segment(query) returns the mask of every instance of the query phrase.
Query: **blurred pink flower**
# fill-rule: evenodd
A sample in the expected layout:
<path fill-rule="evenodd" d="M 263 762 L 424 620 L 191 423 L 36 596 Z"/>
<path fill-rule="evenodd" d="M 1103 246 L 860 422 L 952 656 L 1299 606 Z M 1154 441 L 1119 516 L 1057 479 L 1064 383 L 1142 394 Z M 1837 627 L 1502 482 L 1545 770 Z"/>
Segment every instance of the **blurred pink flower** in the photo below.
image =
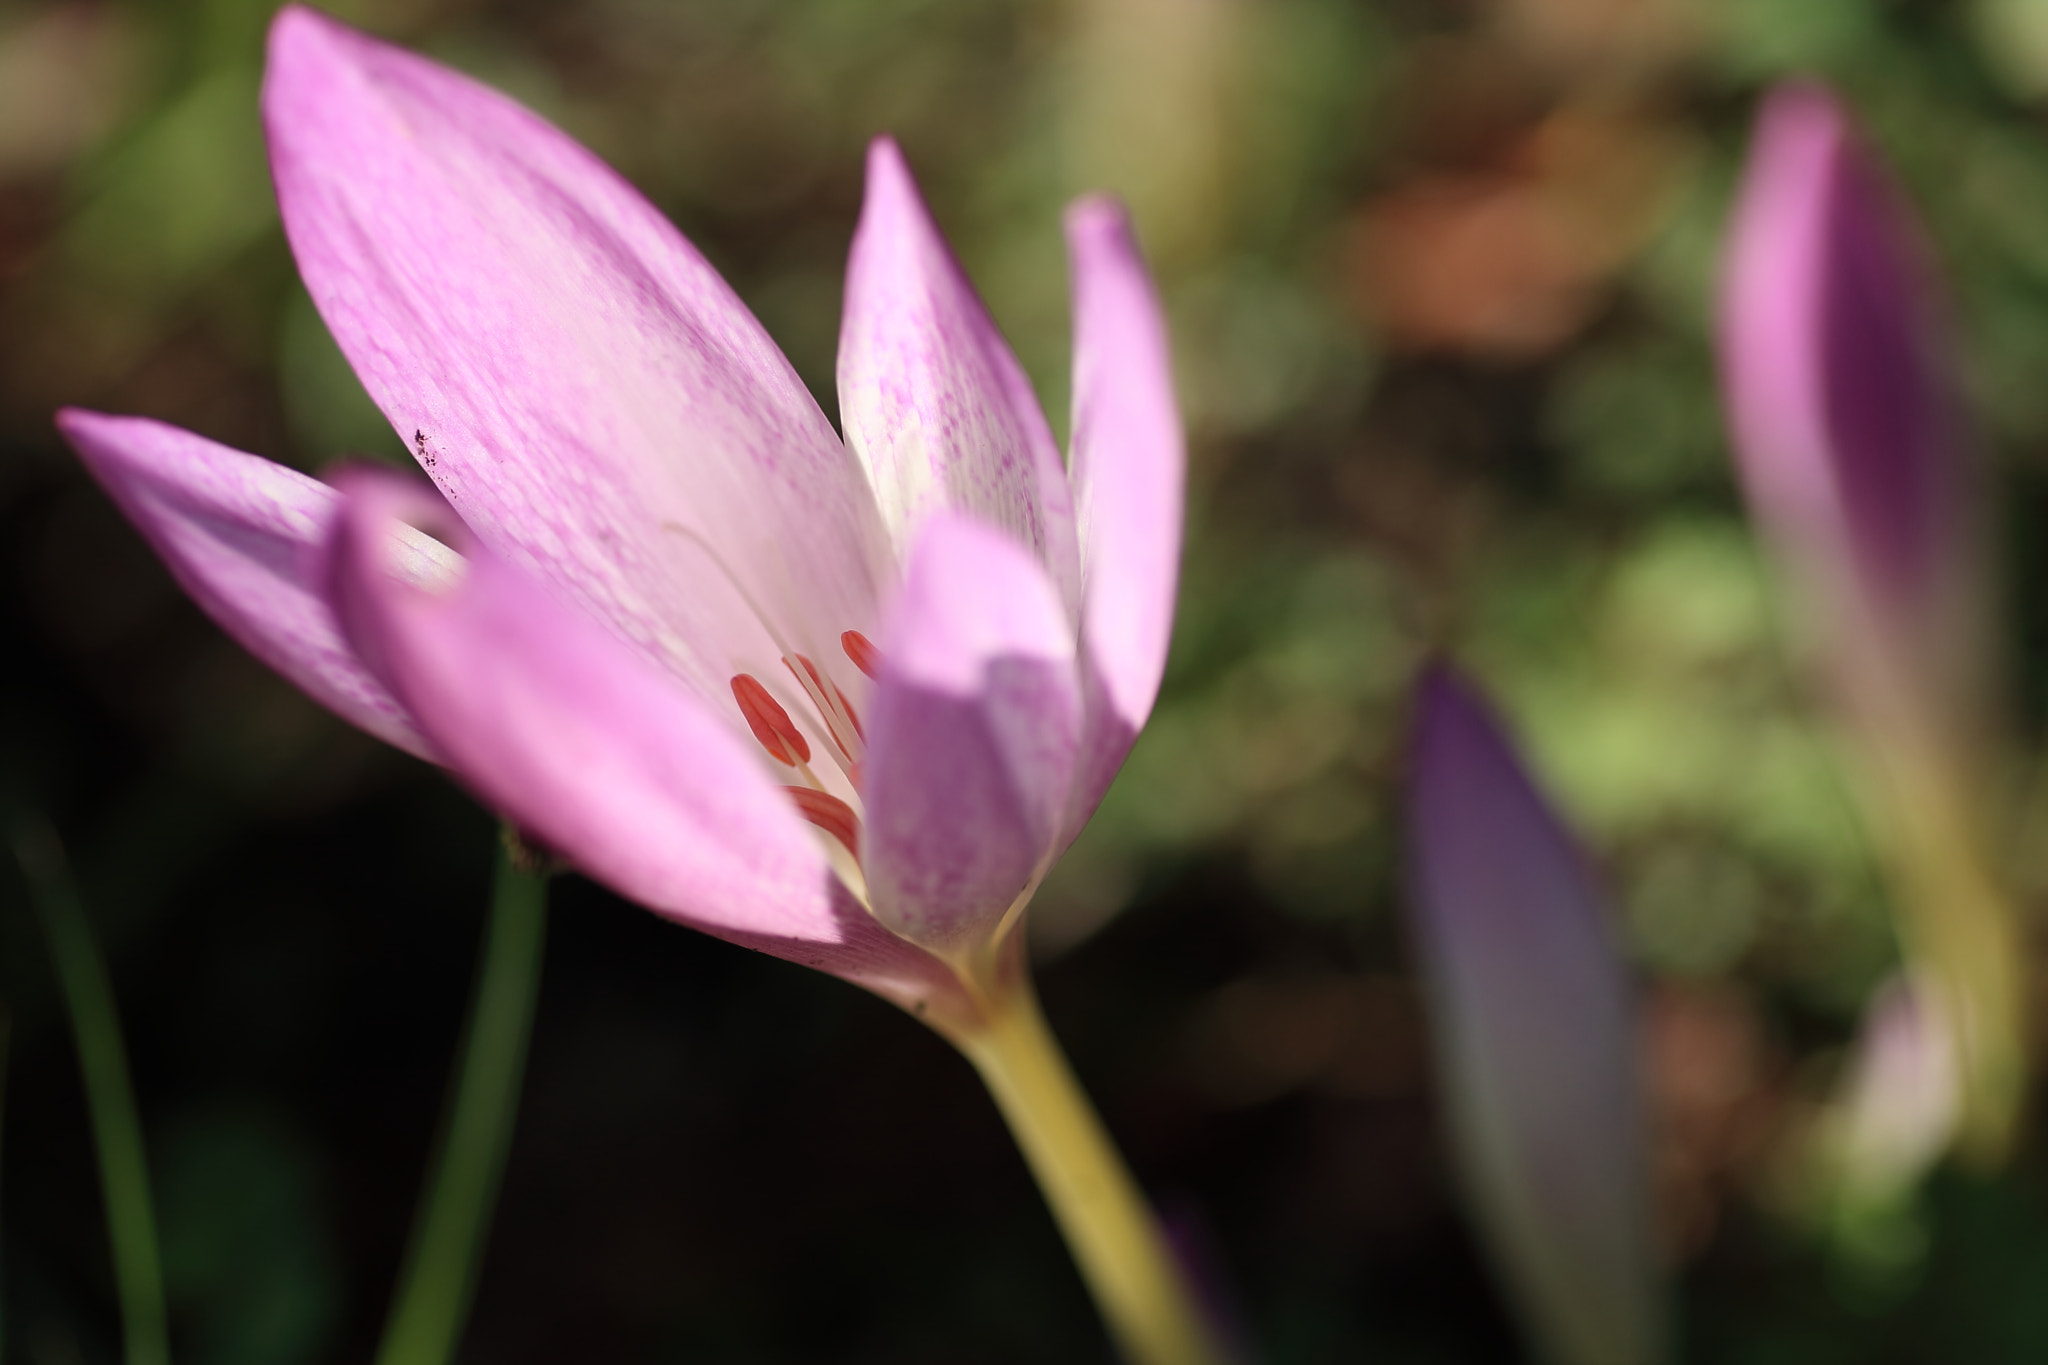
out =
<path fill-rule="evenodd" d="M 1941 711 L 1966 711 L 1975 697 L 1983 654 L 1972 538 L 1972 500 L 1931 268 L 1904 206 L 1850 127 L 1841 105 L 1823 88 L 1798 83 L 1772 92 L 1759 117 L 1724 260 L 1720 325 L 1722 373 L 1741 477 L 1752 511 L 1788 576 L 1815 651 L 1832 685 L 1867 723 L 1922 728 Z"/>
<path fill-rule="evenodd" d="M 1593 876 L 1567 832 L 1533 785 L 1501 730 L 1470 686 L 1445 666 L 1435 665 L 1420 680 L 1409 758 L 1407 826 L 1408 908 L 1430 1005 L 1438 1074 L 1456 1154 L 1473 1213 L 1543 1355 L 1564 1365 L 1643 1365 L 1666 1358 L 1661 1295 L 1656 1264 L 1635 1003 Z"/>
<path fill-rule="evenodd" d="M 844 443 L 756 320 L 674 226 L 589 152 L 516 103 L 444 68 L 293 6 L 273 25 L 263 106 L 284 225 L 309 291 L 352 365 L 443 495 L 393 473 L 352 469 L 331 486 L 148 420 L 65 411 L 61 429 L 196 599 L 247 647 L 349 721 L 448 768 L 505 818 L 618 892 L 704 931 L 841 975 L 944 1023 L 972 1018 L 960 977 L 986 971 L 1037 882 L 1093 811 L 1150 710 L 1162 673 L 1177 569 L 1183 454 L 1161 314 L 1121 211 L 1097 199 L 1069 211 L 1076 322 L 1072 471 L 1066 469 L 1023 373 L 931 222 L 896 146 L 877 141 L 849 271 L 839 364 Z"/>
<path fill-rule="evenodd" d="M 1998 703 L 1985 540 L 1929 258 L 1902 203 L 1828 91 L 1792 84 L 1770 94 L 1759 117 L 1723 267 L 1720 331 L 1724 385 L 1745 494 L 1799 612 L 1804 647 L 1855 743 L 1863 796 L 1903 914 L 1902 945 L 1940 986 L 1935 1006 L 1947 1012 L 1965 1099 L 1958 1143 L 1978 1160 L 1996 1159 L 2011 1142 L 2026 1081 L 2024 951 L 1987 835 L 1996 801 Z"/>
<path fill-rule="evenodd" d="M 1837 1108 L 1838 1174 L 1850 1199 L 1886 1200 L 1910 1191 L 1947 1150 L 1960 1114 L 1960 1080 L 1955 1046 L 1949 1032 L 1953 1012 L 1939 1006 L 1940 983 L 1904 972 L 1879 987 L 1865 1007 Z"/>

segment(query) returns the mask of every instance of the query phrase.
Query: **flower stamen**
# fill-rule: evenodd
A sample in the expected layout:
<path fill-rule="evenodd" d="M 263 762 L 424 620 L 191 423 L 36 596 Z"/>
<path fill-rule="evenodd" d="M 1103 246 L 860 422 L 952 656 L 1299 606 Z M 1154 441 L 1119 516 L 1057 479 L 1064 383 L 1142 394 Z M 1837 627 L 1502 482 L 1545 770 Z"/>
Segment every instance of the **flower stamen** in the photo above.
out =
<path fill-rule="evenodd" d="M 860 723 L 843 691 L 828 679 L 809 657 L 799 653 L 783 657 L 783 662 L 815 705 L 830 738 L 848 767 L 859 762 L 865 747 L 864 734 Z"/>
<path fill-rule="evenodd" d="M 731 687 L 740 711 L 754 736 L 768 754 L 786 766 L 794 767 L 808 763 L 811 754 L 809 745 L 784 708 L 755 677 L 742 673 L 732 677 Z"/>
<path fill-rule="evenodd" d="M 783 789 L 788 793 L 803 818 L 837 840 L 858 865 L 859 819 L 847 803 L 825 792 L 808 787 L 787 786 Z"/>
<path fill-rule="evenodd" d="M 858 846 L 860 821 L 852 806 L 828 792 L 809 762 L 811 751 L 807 740 L 780 702 L 752 674 L 735 674 L 730 683 L 736 703 L 752 734 L 772 759 L 797 771 L 803 783 L 783 785 L 802 818 L 835 839 L 843 848 L 848 861 L 839 869 L 851 887 L 861 882 Z M 860 726 L 843 694 L 801 656 L 797 656 L 804 668 L 790 667 L 816 704 L 822 692 L 836 697 L 844 717 L 819 703 L 819 712 L 826 718 L 828 735 L 846 758 L 843 766 L 856 793 L 860 785 L 860 765 L 835 724 L 850 721 L 857 737 Z"/>
<path fill-rule="evenodd" d="M 684 525 L 670 521 L 662 526 L 697 546 L 745 604 L 781 653 L 781 658 L 812 705 L 851 785 L 858 791 L 865 746 L 864 728 L 849 698 L 809 657 L 794 650 L 743 582 L 706 538 Z M 732 684 L 736 701 L 751 731 L 769 754 L 787 766 L 798 767 L 811 787 L 822 791 L 823 785 L 808 767 L 810 748 L 786 710 L 754 676 L 743 673 L 735 676 Z M 871 678 L 880 654 L 860 631 L 842 631 L 841 643 L 852 662 Z"/>
<path fill-rule="evenodd" d="M 847 630 L 842 633 L 840 640 L 844 652 L 857 669 L 870 679 L 878 679 L 878 672 L 882 661 L 880 651 L 864 634 L 856 630 Z"/>

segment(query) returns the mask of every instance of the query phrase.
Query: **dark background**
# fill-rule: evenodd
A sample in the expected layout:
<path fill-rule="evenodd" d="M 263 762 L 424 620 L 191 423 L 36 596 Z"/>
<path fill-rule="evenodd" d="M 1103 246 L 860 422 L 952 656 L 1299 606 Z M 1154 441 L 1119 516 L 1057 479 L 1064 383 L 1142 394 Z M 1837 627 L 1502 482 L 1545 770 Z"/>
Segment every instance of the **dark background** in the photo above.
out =
<path fill-rule="evenodd" d="M 2027 900 L 2048 886 L 2034 764 L 2048 627 L 2040 533 L 2048 475 L 2048 17 L 2030 0 L 1946 4 L 1840 0 L 780 0 L 359 0 L 339 13 L 515 92 L 618 164 L 721 265 L 831 411 L 839 286 L 867 137 L 895 131 L 949 235 L 1065 428 L 1066 303 L 1056 215 L 1070 195 L 1104 185 L 1128 197 L 1170 302 L 1193 444 L 1189 543 L 1174 659 L 1158 713 L 1104 810 L 1031 912 L 1048 1013 L 1144 1184 L 1212 1252 L 1266 1361 L 1500 1362 L 1520 1350 L 1446 1182 L 1418 1003 L 1395 918 L 1392 855 L 1404 686 L 1426 648 L 1453 646 L 1496 694 L 1607 873 L 1643 989 L 1661 1218 L 1688 1362 L 2022 1362 L 2048 1358 L 2048 1196 L 2039 1141 L 1997 1178 L 1938 1172 L 1923 1195 L 1853 1218 L 1824 1198 L 1812 1157 L 1860 1005 L 1896 963 L 1883 893 L 1826 730 L 1779 641 L 1775 593 L 1740 515 L 1715 402 L 1708 330 L 1714 256 L 1755 95 L 1787 71 L 1821 71 L 1847 92 L 1920 206 L 1952 282 L 1962 368 L 1999 525 L 2013 707 L 2007 845 Z M 179 1359 L 194 1365 L 361 1361 L 373 1349 L 436 1124 L 483 922 L 493 822 L 439 775 L 341 726 L 248 659 L 191 607 L 53 436 L 59 403 L 154 415 L 311 470 L 350 452 L 404 458 L 312 314 L 275 224 L 254 103 L 268 6 L 258 0 L 0 0 L 0 797 L 63 832 L 116 977 L 153 1164 Z M 840 982 L 695 936 L 574 879 L 558 883 L 526 1097 L 465 1360 L 1062 1362 L 1109 1358 L 1098 1323 L 1020 1160 L 966 1064 L 908 1018 Z M 120 1345 L 89 1128 L 42 937 L 12 868 L 0 870 L 0 995 L 10 1016 L 0 1217 L 5 1351 L 34 1365 L 113 1361 Z"/>

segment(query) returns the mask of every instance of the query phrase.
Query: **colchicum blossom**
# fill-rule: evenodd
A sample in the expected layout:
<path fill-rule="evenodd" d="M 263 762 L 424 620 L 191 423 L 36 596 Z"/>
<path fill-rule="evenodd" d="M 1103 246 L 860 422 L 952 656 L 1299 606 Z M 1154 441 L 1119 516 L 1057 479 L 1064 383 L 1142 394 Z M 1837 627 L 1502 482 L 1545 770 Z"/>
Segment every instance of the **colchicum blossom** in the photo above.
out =
<path fill-rule="evenodd" d="M 1868 803 L 1898 878 L 1908 946 L 1940 983 L 1965 1061 L 1966 1140 L 1984 1156 L 2003 1147 L 2019 1100 L 2019 955 L 2002 897 L 1986 868 L 1980 813 L 1995 714 L 1985 552 L 1932 265 L 1904 205 L 1830 93 L 1808 84 L 1773 91 L 1759 117 L 1723 264 L 1719 342 L 1727 407 L 1746 500 L 1787 584 L 1803 647 L 1864 762 Z"/>
<path fill-rule="evenodd" d="M 1409 918 L 1429 999 L 1438 1075 L 1459 1168 L 1473 1214 L 1536 1346 L 1557 1365 L 1651 1365 L 1667 1358 L 1662 1299 L 1653 1241 L 1636 1010 L 1601 897 L 1580 851 L 1532 783 L 1501 729 L 1468 684 L 1443 665 L 1434 665 L 1419 682 L 1408 762 L 1407 846 Z"/>
<path fill-rule="evenodd" d="M 1836 690 L 1875 724 L 1925 726 L 1939 707 L 1964 712 L 1980 699 L 1984 614 L 1970 483 L 1930 263 L 1900 201 L 1828 92 L 1795 84 L 1773 92 L 1760 114 L 1726 249 L 1721 304 L 1721 359 L 1739 472 L 1753 512 L 1787 571 L 1806 628 Z"/>
<path fill-rule="evenodd" d="M 1091 811 L 1147 714 L 1162 670 L 1177 562 L 1182 450 L 1160 318 L 1122 216 L 1098 200 L 1069 216 L 1077 299 L 1076 423 L 1072 482 L 1022 373 L 932 225 L 896 147 L 878 141 L 850 267 L 840 366 L 847 441 L 841 443 L 787 362 L 730 289 L 657 211 L 579 145 L 505 97 L 303 9 L 288 9 L 273 33 L 263 105 L 285 228 L 309 290 L 348 358 L 440 491 L 361 466 L 326 484 L 152 421 L 65 411 L 61 429 L 199 602 L 246 646 L 349 721 L 450 769 L 522 830 L 622 894 L 695 927 L 850 978 L 914 1009 L 963 1010 L 952 965 L 988 947 Z"/>
<path fill-rule="evenodd" d="M 1121 210 L 1097 198 L 1068 212 L 1076 337 L 1071 465 L 1064 464 L 1024 374 L 933 225 L 896 146 L 876 141 L 848 276 L 839 363 L 843 442 L 755 318 L 671 223 L 589 152 L 518 104 L 444 68 L 293 6 L 273 26 L 262 103 L 284 228 L 311 296 L 350 363 L 440 492 L 389 471 L 349 469 L 329 485 L 154 421 L 65 411 L 61 430 L 194 597 L 244 645 L 346 719 L 449 770 L 512 824 L 586 874 L 676 921 L 855 981 L 919 1015 L 962 1045 L 1012 1109 L 1070 1081 L 1056 1059 L 1001 1056 L 1035 1018 L 1016 949 L 1024 903 L 1097 805 L 1150 711 L 1163 671 L 1177 571 L 1184 457 L 1161 311 Z M 1066 1208 L 1047 1166 L 1114 1159 L 1072 1150 L 1100 1132 L 1068 1115 L 1068 1129 L 1027 1148 L 1065 1220 L 1138 1215 L 1123 1172 L 1088 1171 L 1089 1209 Z M 1165 1329 L 1114 1322 L 1142 1360 L 1207 1358 Z M 1115 1257 L 1125 1296 L 1172 1294 L 1126 1263 L 1157 1251 L 1134 1221 Z"/>

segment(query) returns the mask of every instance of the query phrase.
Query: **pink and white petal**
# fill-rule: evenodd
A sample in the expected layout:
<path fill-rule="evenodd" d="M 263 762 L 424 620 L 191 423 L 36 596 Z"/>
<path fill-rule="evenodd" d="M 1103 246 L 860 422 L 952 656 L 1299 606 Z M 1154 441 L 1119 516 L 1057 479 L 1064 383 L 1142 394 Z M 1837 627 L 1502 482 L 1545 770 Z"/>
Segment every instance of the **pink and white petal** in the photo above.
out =
<path fill-rule="evenodd" d="M 850 978 L 910 1005 L 944 987 L 945 969 L 880 927 L 839 887 L 819 840 L 754 755 L 693 695 L 516 565 L 474 543 L 425 487 L 387 472 L 359 468 L 343 475 L 344 502 L 327 561 L 338 611 L 348 637 L 411 711 L 454 773 L 489 806 L 590 876 L 658 913 L 732 941 Z M 425 585 L 390 563 L 391 533 L 408 522 L 451 541 L 467 556 L 459 574 Z"/>
<path fill-rule="evenodd" d="M 1061 830 L 1079 734 L 1080 708 L 1071 628 L 1052 582 L 1032 556 L 1004 532 L 955 513 L 933 513 L 915 546 L 887 624 L 864 782 L 863 865 L 874 915 L 903 936 L 945 955 L 961 953 L 985 941 L 1048 863 Z"/>
<path fill-rule="evenodd" d="M 844 629 L 872 630 L 890 565 L 885 537 L 861 473 L 784 357 L 723 280 L 661 214 L 595 156 L 527 109 L 471 80 L 294 5 L 272 27 L 263 105 L 284 226 L 313 299 L 366 387 L 482 542 L 538 574 L 708 699 L 723 697 L 734 672 L 773 670 L 791 649 L 822 656 Z"/>
<path fill-rule="evenodd" d="M 1065 837 L 1071 841 L 1094 811 L 1153 707 L 1165 667 L 1178 575 L 1185 478 L 1185 441 L 1173 384 L 1170 344 L 1160 303 L 1121 207 L 1106 198 L 1090 198 L 1069 208 L 1066 225 L 1073 276 L 1075 331 L 1072 468 L 1083 577 L 1081 645 L 1087 719 Z"/>
<path fill-rule="evenodd" d="M 1003 529 L 1031 548 L 1057 585 L 1071 614 L 1078 608 L 1079 572 L 1072 498 L 1062 461 L 1030 382 L 934 223 L 896 142 L 879 137 L 868 150 L 866 198 L 851 250 L 838 362 L 838 386 L 846 441 L 863 464 L 901 559 L 906 556 L 926 518 L 941 508 L 964 512 Z"/>
<path fill-rule="evenodd" d="M 335 490 L 295 471 L 153 420 L 64 409 L 56 424 L 101 485 L 157 551 L 179 583 L 229 635 L 324 706 L 380 739 L 427 759 L 437 756 L 407 712 L 366 668 L 341 634 L 310 554 L 323 538 L 339 504 Z"/>

